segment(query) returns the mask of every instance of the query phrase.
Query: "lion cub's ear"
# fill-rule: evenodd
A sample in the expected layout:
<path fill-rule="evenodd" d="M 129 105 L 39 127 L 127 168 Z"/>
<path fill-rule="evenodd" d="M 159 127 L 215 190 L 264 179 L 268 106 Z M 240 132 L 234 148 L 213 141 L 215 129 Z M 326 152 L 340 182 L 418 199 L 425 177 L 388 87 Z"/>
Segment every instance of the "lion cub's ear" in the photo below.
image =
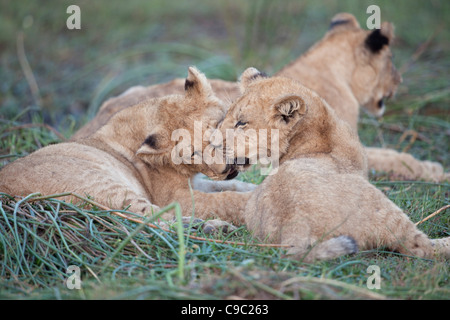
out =
<path fill-rule="evenodd" d="M 352 14 L 348 13 L 337 13 L 332 19 L 329 26 L 329 31 L 335 31 L 349 29 L 360 29 L 360 25 L 356 19 Z"/>
<path fill-rule="evenodd" d="M 287 95 L 282 97 L 276 101 L 273 105 L 272 109 L 274 112 L 274 118 L 279 119 L 285 123 L 289 123 L 293 119 L 304 116 L 307 112 L 308 107 L 301 96 L 295 94 Z"/>
<path fill-rule="evenodd" d="M 192 66 L 188 68 L 188 75 L 185 81 L 185 91 L 187 97 L 207 97 L 213 94 L 212 88 L 205 75 L 196 68 Z"/>
<path fill-rule="evenodd" d="M 258 79 L 266 78 L 268 77 L 266 73 L 262 72 L 257 69 L 253 67 L 249 67 L 242 73 L 239 80 L 241 93 L 243 93 L 250 83 Z"/>
<path fill-rule="evenodd" d="M 394 28 L 392 24 L 388 22 L 383 22 L 380 29 L 376 29 L 369 33 L 365 41 L 365 46 L 373 53 L 378 53 L 383 47 L 389 45 L 393 41 L 394 37 Z"/>
<path fill-rule="evenodd" d="M 165 153 L 165 152 L 170 151 L 170 149 L 165 140 L 161 135 L 157 134 L 151 134 L 147 136 L 147 137 L 144 141 L 139 149 L 137 150 L 136 155 L 152 155 Z"/>

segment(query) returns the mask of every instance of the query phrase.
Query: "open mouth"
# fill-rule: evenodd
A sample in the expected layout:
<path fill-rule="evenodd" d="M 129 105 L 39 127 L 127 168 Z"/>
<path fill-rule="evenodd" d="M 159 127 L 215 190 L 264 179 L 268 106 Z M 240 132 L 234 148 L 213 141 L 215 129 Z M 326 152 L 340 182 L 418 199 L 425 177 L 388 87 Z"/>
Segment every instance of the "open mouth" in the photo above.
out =
<path fill-rule="evenodd" d="M 233 167 L 230 171 L 225 179 L 226 180 L 230 180 L 235 178 L 239 173 L 239 171 L 235 168 Z"/>
<path fill-rule="evenodd" d="M 377 104 L 378 110 L 376 114 L 375 115 L 375 116 L 380 117 L 384 114 L 385 108 L 385 99 L 387 98 L 383 97 L 385 98 L 380 99 Z"/>
<path fill-rule="evenodd" d="M 225 180 L 229 180 L 234 178 L 238 175 L 240 171 L 246 171 L 244 170 L 250 166 L 251 166 L 249 158 L 235 158 L 233 164 L 229 164 L 227 168 L 229 170 Z"/>
<path fill-rule="evenodd" d="M 384 98 L 383 98 L 379 100 L 377 104 L 379 109 L 382 109 L 384 106 Z"/>

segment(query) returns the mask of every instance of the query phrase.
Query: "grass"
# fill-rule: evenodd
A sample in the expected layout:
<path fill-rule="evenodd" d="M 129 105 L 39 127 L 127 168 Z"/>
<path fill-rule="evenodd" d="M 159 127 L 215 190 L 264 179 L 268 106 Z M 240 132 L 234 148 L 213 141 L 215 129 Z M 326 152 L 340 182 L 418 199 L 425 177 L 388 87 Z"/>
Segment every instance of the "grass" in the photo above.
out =
<path fill-rule="evenodd" d="M 187 65 L 197 65 L 208 77 L 233 80 L 249 65 L 273 73 L 304 51 L 326 32 L 329 19 L 339 11 L 353 12 L 362 25 L 367 17 L 365 10 L 374 1 L 289 1 L 275 2 L 263 0 L 247 2 L 194 0 L 189 2 L 87 1 L 48 1 L 46 8 L 33 1 L 3 1 L 0 7 L 0 167 L 41 147 L 65 140 L 95 113 L 102 101 L 134 85 L 156 83 L 185 76 Z M 73 204 L 61 202 L 57 197 L 36 199 L 37 195 L 21 200 L 0 194 L 0 299 L 201 299 L 247 298 L 272 299 L 373 299 L 382 298 L 417 299 L 450 299 L 449 261 L 407 257 L 380 249 L 363 252 L 331 261 L 308 264 L 283 257 L 283 248 L 261 246 L 243 226 L 229 235 L 205 235 L 200 232 L 181 233 L 176 227 L 170 232 L 123 219 L 107 209 L 89 205 L 89 198 Z M 416 157 L 441 162 L 448 172 L 450 168 L 450 125 L 448 77 L 450 64 L 448 20 L 450 9 L 448 1 L 415 2 L 407 1 L 375 1 L 381 8 L 382 20 L 392 21 L 396 26 L 395 63 L 402 72 L 404 80 L 395 99 L 389 102 L 386 115 L 378 120 L 362 114 L 359 130 L 364 145 L 406 149 Z M 384 173 L 371 173 L 371 181 L 416 222 L 449 204 L 449 184 L 416 181 L 394 182 Z M 431 237 L 449 236 L 449 209 L 418 226 Z M 69 4 L 79 4 L 82 14 L 82 30 L 71 30 L 65 28 L 66 9 Z M 81 271 L 82 290 L 69 290 L 64 283 L 70 275 L 65 271 L 69 265 L 78 265 Z M 366 286 L 369 265 L 379 265 L 382 277 L 380 290 L 368 290 Z M 260 183 L 262 178 L 255 169 L 241 176 L 244 180 Z M 418 139 L 401 141 L 402 134 L 408 130 L 419 132 Z"/>
<path fill-rule="evenodd" d="M 35 298 L 91 299 L 106 298 L 218 299 L 234 296 L 263 299 L 322 298 L 379 298 L 392 297 L 415 298 L 448 298 L 448 262 L 418 259 L 380 250 L 365 251 L 353 256 L 311 265 L 283 258 L 281 248 L 255 247 L 255 241 L 243 227 L 230 236 L 220 235 L 207 240 L 204 235 L 180 234 L 133 223 L 117 217 L 110 211 L 87 206 L 89 198 L 76 205 L 64 203 L 53 197 L 46 197 L 37 201 L 32 197 L 19 201 L 12 199 L 6 195 L 1 195 L 1 214 L 3 218 L 1 225 L 0 250 L 2 254 L 1 282 L 2 289 L 1 298 Z M 366 270 L 369 265 L 378 265 L 382 271 L 382 290 L 373 292 L 364 288 L 368 277 Z M 70 264 L 81 268 L 82 290 L 69 290 L 63 284 L 69 275 L 65 272 Z M 438 236 L 446 231 L 435 221 L 427 227 L 427 232 Z"/>

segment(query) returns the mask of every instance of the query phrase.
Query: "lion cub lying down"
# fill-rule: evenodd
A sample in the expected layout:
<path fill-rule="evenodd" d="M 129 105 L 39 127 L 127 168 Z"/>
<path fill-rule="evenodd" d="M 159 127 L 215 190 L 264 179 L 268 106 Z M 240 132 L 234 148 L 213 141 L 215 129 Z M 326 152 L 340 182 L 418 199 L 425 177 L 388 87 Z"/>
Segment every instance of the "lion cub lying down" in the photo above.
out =
<path fill-rule="evenodd" d="M 269 138 L 273 129 L 279 130 L 279 156 L 280 166 L 276 174 L 268 176 L 262 184 L 254 191 L 247 204 L 244 216 L 247 225 L 259 238 L 293 246 L 288 252 L 307 261 L 330 259 L 363 250 L 386 246 L 392 250 L 421 257 L 431 257 L 436 253 L 450 258 L 450 238 L 431 240 L 415 226 L 403 212 L 380 191 L 368 182 L 366 157 L 357 135 L 344 121 L 338 119 L 334 111 L 315 93 L 293 80 L 281 77 L 266 78 L 254 68 L 249 68 L 241 76 L 241 85 L 246 92 L 230 108 L 220 128 L 222 135 L 229 129 L 233 129 L 235 142 L 249 130 L 267 129 Z M 254 146 L 256 140 L 246 138 L 245 166 L 249 165 L 249 159 L 255 156 L 248 150 L 261 150 Z M 239 149 L 227 144 L 227 154 L 230 149 L 238 164 L 243 156 L 234 151 Z M 269 156 L 272 151 L 272 143 L 267 143 Z"/>
<path fill-rule="evenodd" d="M 207 130 L 215 129 L 226 113 L 226 107 L 214 94 L 205 76 L 193 67 L 188 70 L 184 94 L 149 100 L 123 110 L 114 115 L 110 121 L 89 138 L 77 141 L 47 146 L 23 158 L 10 163 L 0 171 L 0 191 L 13 195 L 27 195 L 34 192 L 39 192 L 45 195 L 67 192 L 72 192 L 93 197 L 95 201 L 116 210 L 128 207 L 129 211 L 142 215 L 148 215 L 175 201 L 179 202 L 185 215 L 191 216 L 194 199 L 196 217 L 202 219 L 216 217 L 233 223 L 231 217 L 243 210 L 249 194 L 229 191 L 217 193 L 207 193 L 194 190 L 192 198 L 188 183 L 196 173 L 200 172 L 217 179 L 232 178 L 238 173 L 232 166 L 224 164 L 206 165 L 204 161 L 199 162 L 175 164 L 172 160 L 172 151 L 176 149 L 177 141 L 172 141 L 171 136 L 176 129 L 184 129 L 194 138 L 194 121 L 202 121 L 202 130 L 199 134 L 206 134 Z M 255 186 L 236 181 L 222 181 L 218 187 L 213 181 L 205 181 L 197 188 L 205 191 L 228 190 L 252 190 Z M 204 140 L 203 144 L 184 146 L 190 149 L 193 157 L 209 144 Z M 167 219 L 172 217 L 172 213 L 167 213 L 162 217 Z"/>

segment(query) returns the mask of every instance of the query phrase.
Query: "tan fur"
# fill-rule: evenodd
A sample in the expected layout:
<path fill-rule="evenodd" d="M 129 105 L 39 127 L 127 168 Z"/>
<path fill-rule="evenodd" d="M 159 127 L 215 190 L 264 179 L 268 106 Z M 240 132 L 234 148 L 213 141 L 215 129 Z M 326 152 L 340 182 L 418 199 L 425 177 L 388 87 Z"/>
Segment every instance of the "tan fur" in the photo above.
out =
<path fill-rule="evenodd" d="M 300 57 L 280 70 L 277 74 L 295 79 L 316 92 L 334 108 L 340 118 L 348 122 L 353 129 L 357 130 L 360 104 L 366 111 L 376 116 L 381 116 L 384 111 L 384 100 L 392 96 L 401 80 L 401 76 L 396 70 L 391 61 L 391 53 L 389 45 L 385 45 L 379 52 L 373 53 L 365 46 L 365 41 L 373 31 L 362 30 L 354 16 L 348 13 L 339 13 L 331 21 L 330 29 L 323 38 Z M 369 148 L 368 153 L 369 168 L 379 171 L 391 172 L 393 178 L 410 180 L 421 179 L 436 181 L 448 179 L 449 173 L 445 174 L 443 168 L 439 163 L 427 161 L 420 161 L 409 155 L 392 150 L 388 152 L 381 148 Z M 103 104 L 95 118 L 74 134 L 73 140 L 89 136 L 105 123 L 116 112 L 146 98 L 155 97 L 182 91 L 184 83 L 182 79 L 176 79 L 170 82 L 146 87 L 139 86 L 132 88 L 119 97 L 111 98 Z M 233 100 L 239 96 L 238 83 L 210 79 L 213 89 L 220 99 Z M 394 37 L 392 24 L 385 22 L 381 26 L 380 33 L 392 42 Z"/>
<path fill-rule="evenodd" d="M 178 78 L 163 84 L 158 84 L 146 87 L 140 86 L 136 86 L 129 89 L 120 95 L 109 99 L 102 104 L 98 112 L 94 118 L 80 129 L 72 136 L 71 140 L 74 141 L 85 138 L 90 136 L 106 123 L 113 115 L 119 111 L 134 105 L 139 102 L 153 98 L 158 98 L 173 94 L 184 94 L 184 89 L 185 79 Z M 234 82 L 230 82 L 217 79 L 209 79 L 209 82 L 214 92 L 218 98 L 224 101 L 231 101 L 239 95 L 239 88 Z"/>
<path fill-rule="evenodd" d="M 280 132 L 280 166 L 276 174 L 268 176 L 260 186 L 254 191 L 247 204 L 244 216 L 247 226 L 259 238 L 274 242 L 294 246 L 287 252 L 306 261 L 331 259 L 342 255 L 385 246 L 392 250 L 420 257 L 433 257 L 436 252 L 450 259 L 450 238 L 431 240 L 417 228 L 401 210 L 367 180 L 365 154 L 357 136 L 347 123 L 339 119 L 327 103 L 316 94 L 295 81 L 282 77 L 264 78 L 255 76 L 259 72 L 252 67 L 243 73 L 244 93 L 230 108 L 219 129 L 225 137 L 227 130 L 233 129 L 236 140 L 248 130 L 268 129 L 268 136 L 274 128 Z M 247 150 L 252 150 L 252 140 L 248 139 Z M 234 150 L 234 157 L 240 157 Z M 246 151 L 246 157 L 251 155 Z"/>
<path fill-rule="evenodd" d="M 191 215 L 194 200 L 196 217 L 201 218 L 212 218 L 217 217 L 230 222 L 241 222 L 238 216 L 250 194 L 228 191 L 235 189 L 246 191 L 253 189 L 253 185 L 246 190 L 245 183 L 233 182 L 229 185 L 224 181 L 217 188 L 211 181 L 204 185 L 198 181 L 194 181 L 204 192 L 194 190 L 192 199 L 188 183 L 198 171 L 217 179 L 224 179 L 230 172 L 230 166 L 218 164 L 174 164 L 171 160 L 171 151 L 178 142 L 171 139 L 173 130 L 182 128 L 188 130 L 193 138 L 194 121 L 203 121 L 203 134 L 208 129 L 216 128 L 218 122 L 222 120 L 226 111 L 224 104 L 214 96 L 211 88 L 204 75 L 194 68 L 189 68 L 186 92 L 181 95 L 174 95 L 152 99 L 136 104 L 117 113 L 102 127 L 94 134 L 88 138 L 77 141 L 47 146 L 23 158 L 10 163 L 0 171 L 0 191 L 15 195 L 27 195 L 33 192 L 39 192 L 45 195 L 67 192 L 72 192 L 93 197 L 96 201 L 113 209 L 121 209 L 129 206 L 128 210 L 143 215 L 148 215 L 175 201 L 179 202 L 185 215 Z M 200 148 L 207 146 L 208 142 L 204 141 Z M 213 193 L 216 189 L 225 190 L 219 193 Z M 168 218 L 172 213 L 162 216 Z"/>

